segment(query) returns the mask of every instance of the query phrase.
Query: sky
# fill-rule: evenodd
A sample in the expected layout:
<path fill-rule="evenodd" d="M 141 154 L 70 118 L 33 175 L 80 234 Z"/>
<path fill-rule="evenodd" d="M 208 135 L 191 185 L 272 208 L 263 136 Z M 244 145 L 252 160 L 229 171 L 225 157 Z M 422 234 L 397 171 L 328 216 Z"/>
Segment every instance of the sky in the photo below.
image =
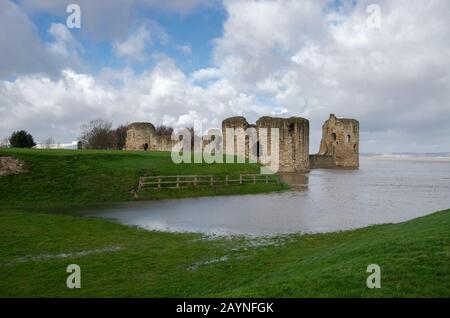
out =
<path fill-rule="evenodd" d="M 450 152 L 450 1 L 446 0 L 222 0 L 39 0 L 0 0 L 0 138 L 6 137 L 16 130 L 27 129 L 39 143 L 50 137 L 61 143 L 69 143 L 79 138 L 81 125 L 98 118 L 113 122 L 114 126 L 139 121 L 180 127 L 193 126 L 195 120 L 202 120 L 204 128 L 220 127 L 223 119 L 232 116 L 244 116 L 252 123 L 262 116 L 304 117 L 310 120 L 311 133 L 310 153 L 318 152 L 322 126 L 330 113 L 360 120 L 360 148 L 362 152 Z M 81 28 L 69 28 L 67 6 L 76 3 L 81 11 Z"/>

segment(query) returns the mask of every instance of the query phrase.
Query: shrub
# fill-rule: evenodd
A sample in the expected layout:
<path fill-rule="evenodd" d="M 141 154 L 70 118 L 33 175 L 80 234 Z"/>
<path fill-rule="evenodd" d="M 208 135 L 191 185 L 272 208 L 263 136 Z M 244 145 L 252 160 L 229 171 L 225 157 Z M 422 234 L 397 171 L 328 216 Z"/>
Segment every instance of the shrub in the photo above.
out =
<path fill-rule="evenodd" d="M 10 145 L 11 147 L 16 148 L 31 148 L 35 146 L 36 144 L 31 134 L 23 130 L 19 131 L 13 132 L 9 139 Z"/>

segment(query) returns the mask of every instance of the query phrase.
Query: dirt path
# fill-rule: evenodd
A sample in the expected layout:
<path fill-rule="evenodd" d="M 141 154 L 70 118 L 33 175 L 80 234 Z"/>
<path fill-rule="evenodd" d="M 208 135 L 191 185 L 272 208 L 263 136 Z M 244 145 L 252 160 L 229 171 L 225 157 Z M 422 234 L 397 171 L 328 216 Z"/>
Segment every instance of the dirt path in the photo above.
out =
<path fill-rule="evenodd" d="M 15 158 L 11 157 L 0 157 L 0 177 L 13 174 L 17 174 L 23 171 L 23 166 L 24 166 L 23 162 Z"/>

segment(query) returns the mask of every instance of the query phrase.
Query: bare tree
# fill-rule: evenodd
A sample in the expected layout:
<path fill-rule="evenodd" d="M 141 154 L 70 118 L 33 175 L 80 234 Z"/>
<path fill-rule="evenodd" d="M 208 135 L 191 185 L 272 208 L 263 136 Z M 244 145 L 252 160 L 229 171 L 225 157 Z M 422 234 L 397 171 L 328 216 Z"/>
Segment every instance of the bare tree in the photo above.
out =
<path fill-rule="evenodd" d="M 9 139 L 10 138 L 7 137 L 3 138 L 0 142 L 0 148 L 7 148 L 9 145 Z"/>
<path fill-rule="evenodd" d="M 121 125 L 115 129 L 114 132 L 115 145 L 115 149 L 120 150 L 124 149 L 125 148 L 126 140 L 127 135 L 128 125 Z"/>
<path fill-rule="evenodd" d="M 85 147 L 89 149 L 111 149 L 115 148 L 115 139 L 113 130 L 111 129 L 112 125 L 110 122 L 105 121 L 100 119 L 90 121 L 88 124 L 81 125 L 82 133 L 80 139 Z"/>
<path fill-rule="evenodd" d="M 52 147 L 55 143 L 54 139 L 51 137 L 47 138 L 44 142 L 44 147 L 45 149 L 49 149 L 52 148 Z"/>
<path fill-rule="evenodd" d="M 161 125 L 157 127 L 155 132 L 157 136 L 162 137 L 166 137 L 171 138 L 173 132 L 173 128 L 168 126 L 162 125 Z"/>

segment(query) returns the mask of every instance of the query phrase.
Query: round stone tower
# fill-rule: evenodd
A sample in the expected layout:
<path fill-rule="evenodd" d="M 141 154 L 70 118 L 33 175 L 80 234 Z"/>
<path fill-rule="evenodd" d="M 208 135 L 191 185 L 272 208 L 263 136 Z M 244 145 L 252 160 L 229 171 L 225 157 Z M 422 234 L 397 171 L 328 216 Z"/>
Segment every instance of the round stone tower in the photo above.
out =
<path fill-rule="evenodd" d="M 154 150 L 156 147 L 156 137 L 155 128 L 153 124 L 149 123 L 133 123 L 128 126 L 127 132 L 126 143 L 126 150 Z"/>
<path fill-rule="evenodd" d="M 309 172 L 309 122 L 307 119 L 299 117 L 284 118 L 262 117 L 256 122 L 257 129 L 266 128 L 279 128 L 279 156 L 280 172 Z M 270 145 L 272 141 L 269 133 L 268 143 Z"/>
<path fill-rule="evenodd" d="M 309 120 L 300 117 L 282 118 L 266 117 L 259 118 L 255 125 L 249 124 L 244 117 L 233 117 L 224 120 L 222 124 L 224 147 L 224 152 L 230 154 L 225 148 L 226 140 L 225 130 L 228 128 L 248 130 L 254 129 L 257 135 L 256 144 L 250 146 L 248 136 L 246 136 L 245 143 L 241 144 L 234 143 L 234 154 L 244 154 L 248 156 L 250 151 L 257 157 L 264 154 L 266 150 L 268 154 L 272 154 L 272 142 L 279 142 L 279 172 L 309 172 Z M 264 144 L 260 144 L 262 131 L 264 128 L 267 135 L 267 150 Z M 279 140 L 272 140 L 272 129 L 277 127 Z"/>

